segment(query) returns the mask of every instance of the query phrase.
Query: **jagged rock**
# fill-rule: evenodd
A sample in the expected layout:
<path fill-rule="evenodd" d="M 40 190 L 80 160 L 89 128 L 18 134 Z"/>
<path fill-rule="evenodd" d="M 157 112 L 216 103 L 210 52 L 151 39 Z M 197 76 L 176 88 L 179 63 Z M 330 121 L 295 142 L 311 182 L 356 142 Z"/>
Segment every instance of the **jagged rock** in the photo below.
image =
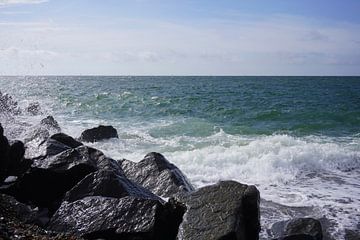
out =
<path fill-rule="evenodd" d="M 163 197 L 170 197 L 181 192 L 189 192 L 194 190 L 194 188 L 184 175 L 175 165 L 170 163 L 164 156 L 159 153 L 152 152 L 146 155 L 143 160 L 137 163 L 126 160 L 121 160 L 119 163 L 125 174 L 129 179 L 141 185 L 156 194 Z"/>
<path fill-rule="evenodd" d="M 298 219 L 293 219 L 285 221 L 277 222 L 272 225 L 271 230 L 275 239 L 280 240 L 322 240 L 323 236 L 321 223 L 317 220 L 312 218 L 296 218 Z"/>
<path fill-rule="evenodd" d="M 1 90 L 0 93 L 0 113 L 5 113 L 18 114 L 21 112 L 19 108 L 18 107 L 18 103 L 8 94 L 2 94 Z"/>
<path fill-rule="evenodd" d="M 113 170 L 99 170 L 99 171 L 91 173 L 84 178 L 67 193 L 64 199 L 65 201 L 72 202 L 83 198 L 89 196 L 98 196 L 118 198 L 129 196 L 146 199 L 153 199 L 161 201 L 159 197 L 155 195 L 148 190 L 132 182 L 125 177 L 121 172 L 117 172 Z"/>
<path fill-rule="evenodd" d="M 25 148 L 23 142 L 19 141 L 15 141 L 11 144 L 10 149 L 10 159 L 8 169 L 8 175 L 11 176 L 18 176 L 26 172 L 30 167 L 32 163 L 32 161 L 24 158 L 25 150 Z"/>
<path fill-rule="evenodd" d="M 7 171 L 9 163 L 10 146 L 8 140 L 3 134 L 4 134 L 4 130 L 0 122 L 0 184 L 4 181 L 7 176 Z"/>
<path fill-rule="evenodd" d="M 90 173 L 96 171 L 103 166 L 111 166 L 110 159 L 104 157 L 103 153 L 95 149 L 84 146 L 81 146 L 77 148 L 65 151 L 57 155 L 41 159 L 37 159 L 30 170 L 21 177 L 16 183 L 5 190 L 6 193 L 16 197 L 20 202 L 33 203 L 39 206 L 49 208 L 52 210 L 56 209 L 61 200 L 67 191 L 74 187 L 77 183 Z"/>
<path fill-rule="evenodd" d="M 79 139 L 82 141 L 89 142 L 95 142 L 111 138 L 118 138 L 118 134 L 116 129 L 115 128 L 111 126 L 107 126 L 99 125 L 99 126 L 94 128 L 83 131 Z"/>
<path fill-rule="evenodd" d="M 46 155 L 48 156 L 52 156 L 67 150 L 78 147 L 83 145 L 82 143 L 77 141 L 71 137 L 63 133 L 56 133 L 49 138 L 46 143 Z"/>
<path fill-rule="evenodd" d="M 46 155 L 46 151 L 47 145 L 45 144 L 50 136 L 52 134 L 53 134 L 57 133 L 61 131 L 61 129 L 59 125 L 55 119 L 51 116 L 48 116 L 40 121 L 40 124 L 34 127 L 32 131 L 28 133 L 24 140 L 27 151 L 25 153 L 25 158 L 38 158 Z"/>
<path fill-rule="evenodd" d="M 55 117 L 49 116 L 47 116 L 47 117 L 41 120 L 40 123 L 41 125 L 46 127 L 48 130 L 53 129 L 58 132 L 62 131 L 61 130 L 61 129 L 58 123 L 54 118 Z"/>
<path fill-rule="evenodd" d="M 39 103 L 37 102 L 33 102 L 35 103 L 30 103 L 26 109 L 25 110 L 32 115 L 37 115 L 41 113 L 41 108 Z"/>
<path fill-rule="evenodd" d="M 217 239 L 236 239 L 256 240 L 259 238 L 260 224 L 259 203 L 260 199 L 258 190 L 254 186 L 250 186 L 233 181 L 224 181 L 217 184 L 204 187 L 188 194 L 177 196 L 178 200 L 186 205 L 186 211 L 183 217 L 183 221 L 180 225 L 177 239 L 182 240 L 190 240 L 194 239 L 198 240 Z"/>
<path fill-rule="evenodd" d="M 171 224 L 179 221 L 182 216 L 175 216 L 172 211 L 168 211 L 169 209 L 158 201 L 150 199 L 142 199 L 131 197 L 125 197 L 120 199 L 104 197 L 87 197 L 71 203 L 65 201 L 51 219 L 48 229 L 60 232 L 69 232 L 73 234 L 81 235 L 88 239 L 126 239 L 150 240 L 175 239 L 178 226 Z"/>

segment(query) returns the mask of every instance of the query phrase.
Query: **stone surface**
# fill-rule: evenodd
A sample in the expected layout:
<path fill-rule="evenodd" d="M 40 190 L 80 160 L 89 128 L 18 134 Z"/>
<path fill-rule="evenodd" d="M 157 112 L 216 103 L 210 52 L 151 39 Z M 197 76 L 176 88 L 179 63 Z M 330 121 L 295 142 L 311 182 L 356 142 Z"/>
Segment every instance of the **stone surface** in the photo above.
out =
<path fill-rule="evenodd" d="M 83 198 L 89 196 L 98 196 L 118 198 L 129 196 L 146 199 L 152 199 L 161 201 L 161 199 L 152 193 L 148 190 L 132 182 L 125 177 L 121 172 L 117 172 L 113 170 L 99 170 L 88 175 L 72 188 L 66 195 L 64 199 L 66 201 L 72 202 Z"/>
<path fill-rule="evenodd" d="M 278 240 L 299 240 L 303 239 L 316 240 L 320 240 L 323 238 L 322 229 L 321 223 L 317 220 L 312 218 L 297 218 L 289 220 L 278 222 L 274 224 L 271 228 L 274 238 Z"/>
<path fill-rule="evenodd" d="M 77 141 L 73 138 L 63 133 L 57 133 L 49 137 L 46 143 L 46 155 L 48 156 L 52 156 L 67 150 L 78 147 L 83 145 L 82 143 Z"/>
<path fill-rule="evenodd" d="M 7 138 L 2 134 L 4 134 L 4 130 L 0 122 L 0 184 L 4 181 L 7 176 L 7 171 L 9 163 L 10 145 Z"/>
<path fill-rule="evenodd" d="M 41 120 L 40 123 L 40 124 L 48 129 L 53 129 L 57 131 L 58 132 L 62 131 L 61 130 L 60 126 L 56 120 L 55 120 L 53 116 L 47 116 L 47 117 Z"/>
<path fill-rule="evenodd" d="M 90 239 L 152 239 L 172 239 L 176 238 L 167 234 L 169 230 L 165 224 L 157 219 L 164 214 L 164 207 L 159 201 L 147 199 L 142 199 L 131 197 L 125 197 L 120 199 L 101 197 L 87 197 L 71 203 L 65 201 L 51 219 L 48 229 L 61 232 L 69 232 L 73 234 L 78 234 Z M 166 220 L 171 221 L 170 216 Z"/>
<path fill-rule="evenodd" d="M 39 103 L 37 102 L 33 102 L 35 103 L 30 103 L 26 109 L 25 108 L 26 112 L 27 112 L 32 115 L 37 115 L 41 113 L 41 108 Z"/>
<path fill-rule="evenodd" d="M 137 163 L 126 160 L 125 159 L 120 161 L 120 164 L 126 176 L 131 180 L 141 185 L 156 194 L 163 197 L 170 197 L 181 192 L 189 192 L 194 190 L 194 188 L 183 173 L 173 164 L 170 163 L 164 156 L 159 153 L 152 152 L 146 155 L 143 160 Z"/>
<path fill-rule="evenodd" d="M 177 197 L 179 201 L 185 203 L 186 207 L 186 211 L 183 218 L 183 222 L 180 225 L 179 232 L 177 238 L 183 240 L 190 240 L 195 239 L 200 240 L 215 239 L 242 239 L 251 240 L 259 238 L 260 225 L 259 204 L 260 197 L 259 193 L 255 187 L 242 184 L 232 181 L 224 181 L 217 184 L 204 187 L 197 190 L 191 193 Z"/>
<path fill-rule="evenodd" d="M 95 142 L 107 139 L 114 138 L 118 138 L 118 134 L 116 129 L 114 127 L 110 126 L 106 126 L 100 125 L 100 126 L 83 131 L 79 139 L 82 141 L 89 142 Z"/>

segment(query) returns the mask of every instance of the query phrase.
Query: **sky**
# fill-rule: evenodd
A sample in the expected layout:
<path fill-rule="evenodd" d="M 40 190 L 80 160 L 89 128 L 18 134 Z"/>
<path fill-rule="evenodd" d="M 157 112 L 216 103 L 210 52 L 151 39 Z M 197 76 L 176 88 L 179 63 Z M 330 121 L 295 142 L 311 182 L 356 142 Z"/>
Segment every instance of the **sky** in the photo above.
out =
<path fill-rule="evenodd" d="M 0 75 L 360 75 L 360 0 L 355 0 L 186 0 L 0 0 Z"/>

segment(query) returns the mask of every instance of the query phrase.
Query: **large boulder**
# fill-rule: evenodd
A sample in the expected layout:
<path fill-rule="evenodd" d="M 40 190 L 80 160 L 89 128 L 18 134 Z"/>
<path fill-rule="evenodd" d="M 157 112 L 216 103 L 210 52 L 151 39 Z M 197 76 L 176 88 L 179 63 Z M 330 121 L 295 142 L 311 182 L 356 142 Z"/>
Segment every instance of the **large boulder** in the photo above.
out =
<path fill-rule="evenodd" d="M 79 141 L 90 142 L 95 142 L 107 139 L 114 138 L 118 138 L 118 134 L 116 129 L 114 127 L 110 126 L 106 126 L 100 125 L 100 126 L 83 131 L 79 139 L 81 140 Z"/>
<path fill-rule="evenodd" d="M 49 208 L 55 210 L 66 192 L 72 188 L 89 173 L 96 171 L 100 168 L 108 166 L 109 168 L 112 167 L 111 159 L 106 158 L 101 152 L 95 149 L 84 146 L 79 147 L 74 149 L 70 149 L 54 156 L 36 160 L 31 169 L 20 178 L 15 184 L 4 190 L 7 193 L 15 197 L 21 202 L 32 203 L 38 206 Z"/>
<path fill-rule="evenodd" d="M 155 195 L 148 190 L 132 182 L 123 175 L 120 171 L 108 170 L 99 170 L 88 175 L 73 187 L 66 195 L 64 200 L 71 202 L 81 199 L 88 196 L 98 196 L 118 198 L 129 196 L 146 199 L 153 199 L 161 201 L 159 197 Z"/>
<path fill-rule="evenodd" d="M 176 194 L 184 192 L 189 192 L 194 190 L 194 188 L 183 173 L 173 164 L 171 163 L 162 155 L 159 153 L 153 152 L 146 155 L 143 160 L 137 163 L 127 160 L 120 160 L 119 163 L 125 174 L 129 179 L 135 182 L 148 189 L 154 193 L 160 196 L 165 197 L 170 197 Z"/>
<path fill-rule="evenodd" d="M 289 220 L 278 222 L 273 224 L 271 228 L 272 233 L 274 238 L 278 240 L 322 240 L 323 238 L 322 228 L 321 224 L 318 220 L 311 218 L 297 218 Z"/>
<path fill-rule="evenodd" d="M 121 199 L 105 197 L 87 197 L 71 203 L 64 201 L 52 218 L 47 229 L 60 232 L 68 232 L 72 234 L 80 235 L 88 239 L 121 239 L 128 240 L 132 239 L 143 240 L 159 240 L 164 239 L 168 240 L 175 239 L 177 230 L 177 225 L 170 224 L 179 221 L 180 216 L 176 216 L 170 211 L 166 211 L 167 207 L 157 200 L 136 198 L 128 196 Z"/>
<path fill-rule="evenodd" d="M 186 207 L 186 211 L 183 217 L 183 221 L 180 225 L 177 238 L 180 240 L 203 240 L 211 239 L 215 240 L 220 239 L 238 240 L 242 239 L 251 240 L 255 240 L 259 239 L 260 225 L 260 221 L 259 204 L 260 198 L 258 190 L 254 186 L 250 186 L 233 181 L 224 181 L 217 184 L 204 187 L 199 189 L 194 192 L 177 197 L 179 201 L 184 203 Z"/>
<path fill-rule="evenodd" d="M 63 133 L 57 133 L 51 136 L 50 136 L 46 143 L 46 154 L 47 156 L 51 156 L 56 155 L 64 151 L 84 145 L 82 143 L 77 141 L 73 138 Z"/>
<path fill-rule="evenodd" d="M 16 140 L 11 144 L 9 154 L 10 161 L 9 162 L 8 171 L 8 175 L 11 176 L 19 176 L 26 172 L 30 167 L 32 163 L 32 161 L 24 158 L 25 150 L 25 148 L 23 142 Z"/>
<path fill-rule="evenodd" d="M 2 134 L 4 134 L 4 130 L 0 122 L 0 185 L 5 179 L 7 174 L 7 170 L 9 163 L 10 145 L 7 138 Z"/>

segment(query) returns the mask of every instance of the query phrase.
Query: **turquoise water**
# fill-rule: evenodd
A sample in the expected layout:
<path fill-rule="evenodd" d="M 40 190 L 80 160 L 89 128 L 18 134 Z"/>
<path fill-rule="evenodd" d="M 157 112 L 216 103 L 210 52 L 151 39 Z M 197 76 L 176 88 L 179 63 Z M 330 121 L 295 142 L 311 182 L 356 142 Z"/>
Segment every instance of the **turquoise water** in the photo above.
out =
<path fill-rule="evenodd" d="M 337 239 L 342 239 L 345 228 L 359 228 L 360 212 L 360 77 L 178 77 L 174 76 L 154 77 L 105 77 L 101 76 L 55 77 L 0 77 L 0 90 L 13 96 L 23 109 L 31 102 L 39 102 L 43 113 L 39 116 L 31 116 L 25 113 L 15 116 L 1 116 L 1 122 L 6 123 L 5 132 L 14 138 L 24 139 L 28 133 L 23 123 L 35 125 L 46 115 L 51 114 L 58 120 L 64 132 L 76 137 L 85 129 L 100 124 L 110 124 L 117 128 L 120 138 L 90 145 L 100 149 L 115 159 L 125 158 L 139 162 L 148 151 L 159 151 L 181 168 L 197 188 L 224 179 L 232 179 L 242 182 L 256 185 L 260 190 L 263 199 L 288 206 L 303 206 L 314 208 L 306 214 L 317 217 L 325 216 L 336 223 L 332 230 Z M 262 219 L 265 226 L 280 218 L 290 217 L 285 214 L 272 219 L 269 215 Z"/>

